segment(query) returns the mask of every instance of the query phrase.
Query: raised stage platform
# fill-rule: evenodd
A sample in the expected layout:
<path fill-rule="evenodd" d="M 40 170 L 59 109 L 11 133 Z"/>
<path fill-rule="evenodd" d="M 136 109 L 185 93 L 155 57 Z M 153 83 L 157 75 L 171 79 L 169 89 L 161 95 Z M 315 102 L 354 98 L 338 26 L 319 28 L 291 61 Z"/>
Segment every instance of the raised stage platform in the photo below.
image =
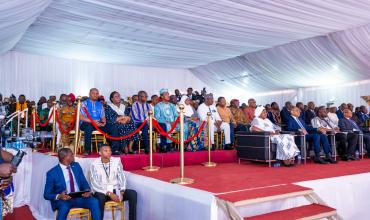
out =
<path fill-rule="evenodd" d="M 172 178 L 179 177 L 178 153 L 156 154 L 155 164 L 162 167 L 158 172 L 147 172 L 139 169 L 146 165 L 147 155 L 130 155 L 121 157 L 124 167 L 132 172 L 127 173 L 129 187 L 135 189 L 139 193 L 138 208 L 138 219 L 197 219 L 202 220 L 209 219 L 214 220 L 229 219 L 231 215 L 237 219 L 243 218 L 250 219 L 293 219 L 310 216 L 317 217 L 333 216 L 337 213 L 344 219 L 367 219 L 367 207 L 369 207 L 370 186 L 370 159 L 365 159 L 358 161 L 344 162 L 334 165 L 321 165 L 310 163 L 293 167 L 268 168 L 267 164 L 258 164 L 249 162 L 237 163 L 235 151 L 216 151 L 211 153 L 219 166 L 210 168 L 199 165 L 206 160 L 206 152 L 186 153 L 185 157 L 186 161 L 185 176 L 195 180 L 194 184 L 183 186 L 168 183 Z M 19 207 L 28 205 L 36 219 L 52 219 L 53 214 L 48 203 L 42 197 L 45 175 L 48 169 L 57 163 L 57 158 L 39 153 L 31 153 L 19 170 L 15 178 L 16 191 L 15 204 Z M 92 158 L 76 158 L 86 173 Z M 27 212 L 27 208 L 21 208 L 21 213 Z M 32 162 L 32 170 L 26 165 Z M 312 204 L 318 202 L 327 205 Z"/>

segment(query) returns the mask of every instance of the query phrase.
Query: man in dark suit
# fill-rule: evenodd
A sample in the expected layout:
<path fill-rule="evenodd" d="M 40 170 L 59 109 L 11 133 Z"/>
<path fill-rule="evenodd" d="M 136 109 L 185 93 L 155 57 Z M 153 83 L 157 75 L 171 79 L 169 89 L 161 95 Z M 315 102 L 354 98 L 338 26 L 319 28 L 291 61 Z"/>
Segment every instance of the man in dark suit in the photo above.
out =
<path fill-rule="evenodd" d="M 294 106 L 292 106 L 291 102 L 287 101 L 284 106 L 280 113 L 282 124 L 286 125 L 287 124 L 290 117 L 290 109 Z"/>
<path fill-rule="evenodd" d="M 71 198 L 67 193 L 82 191 L 90 191 L 90 187 L 79 164 L 74 161 L 74 156 L 72 152 L 69 148 L 63 148 L 58 151 L 59 164 L 57 165 L 47 172 L 46 182 L 44 192 L 44 198 L 51 201 L 51 204 L 53 211 L 58 210 L 57 216 L 56 220 L 64 220 L 66 219 L 71 208 L 84 208 L 89 209 L 93 220 L 101 220 L 101 212 L 97 198 L 92 197 L 90 192 L 85 192 L 80 198 Z"/>
<path fill-rule="evenodd" d="M 299 117 L 303 120 L 305 120 L 305 116 L 304 105 L 302 102 L 297 102 L 296 104 L 296 108 L 297 106 L 299 108 L 301 112 Z"/>
<path fill-rule="evenodd" d="M 316 117 L 315 109 L 315 105 L 314 102 L 310 101 L 309 103 L 308 101 L 308 109 L 305 113 L 305 119 L 304 119 L 306 124 L 309 125 L 311 125 L 311 120 Z"/>
<path fill-rule="evenodd" d="M 340 143 L 339 144 L 338 149 L 339 154 L 343 160 L 347 161 L 348 160 L 355 160 L 354 156 L 356 147 L 358 140 L 358 134 L 354 133 L 350 133 L 340 132 L 340 128 L 331 121 L 327 114 L 326 110 L 324 106 L 320 106 L 318 109 L 317 113 L 317 117 L 313 118 L 311 123 L 313 128 L 323 128 L 324 135 L 325 134 L 329 135 L 327 134 L 335 135 L 335 140 Z"/>
<path fill-rule="evenodd" d="M 348 108 L 346 103 L 342 103 L 338 108 L 337 112 L 336 113 L 338 117 L 338 119 L 344 118 L 344 114 L 343 113 L 344 109 L 347 109 Z"/>
<path fill-rule="evenodd" d="M 324 132 L 323 128 L 314 128 L 307 126 L 305 122 L 303 120 L 299 118 L 300 114 L 300 112 L 299 108 L 295 107 L 294 106 L 291 110 L 291 116 L 288 121 L 287 126 L 287 130 L 290 131 L 299 132 L 306 137 L 306 140 L 311 141 L 313 141 L 315 154 L 314 162 L 316 163 L 325 164 L 331 163 L 335 163 L 337 162 L 333 160 L 331 156 L 331 151 L 328 139 Z M 325 153 L 326 157 L 323 161 L 320 156 L 321 147 L 321 143 L 323 145 L 323 149 Z"/>
<path fill-rule="evenodd" d="M 344 132 L 358 132 L 358 133 L 363 135 L 363 139 L 366 147 L 368 156 L 370 156 L 370 133 L 364 133 L 364 131 L 369 131 L 369 128 L 363 129 L 357 125 L 355 121 L 353 120 L 352 119 L 352 111 L 348 109 L 344 109 L 343 114 L 344 112 L 344 118 L 339 119 L 339 121 L 338 126 L 339 126 L 341 131 Z"/>

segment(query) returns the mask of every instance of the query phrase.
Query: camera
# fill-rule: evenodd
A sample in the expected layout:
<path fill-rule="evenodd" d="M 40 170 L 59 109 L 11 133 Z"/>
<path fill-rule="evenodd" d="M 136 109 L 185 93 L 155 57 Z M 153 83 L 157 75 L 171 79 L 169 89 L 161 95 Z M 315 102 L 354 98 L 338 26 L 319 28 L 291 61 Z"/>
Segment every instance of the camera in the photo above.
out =
<path fill-rule="evenodd" d="M 18 150 L 17 154 L 13 156 L 12 161 L 11 159 L 11 164 L 16 167 L 18 167 L 21 162 L 23 158 L 26 154 L 26 152 L 19 150 Z"/>
<path fill-rule="evenodd" d="M 12 136 L 12 133 L 9 127 L 2 127 L 1 130 L 2 136 L 2 140 L 5 140 L 5 143 L 3 143 L 3 147 L 8 147 L 18 149 L 22 148 L 27 146 L 33 148 L 37 146 L 37 144 L 50 140 L 54 137 L 52 132 L 42 131 L 38 131 L 34 132 L 31 128 L 23 128 L 20 133 L 20 137 L 14 136 Z"/>

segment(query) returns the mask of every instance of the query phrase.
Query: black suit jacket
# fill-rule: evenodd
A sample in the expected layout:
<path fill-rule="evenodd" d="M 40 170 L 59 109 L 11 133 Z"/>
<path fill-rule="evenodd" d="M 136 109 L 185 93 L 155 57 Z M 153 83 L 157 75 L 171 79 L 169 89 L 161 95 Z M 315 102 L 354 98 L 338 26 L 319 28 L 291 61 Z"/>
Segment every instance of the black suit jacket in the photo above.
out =
<path fill-rule="evenodd" d="M 305 113 L 305 122 L 307 125 L 311 125 L 311 121 L 315 116 L 316 118 L 316 116 L 314 112 L 310 110 L 307 110 Z"/>

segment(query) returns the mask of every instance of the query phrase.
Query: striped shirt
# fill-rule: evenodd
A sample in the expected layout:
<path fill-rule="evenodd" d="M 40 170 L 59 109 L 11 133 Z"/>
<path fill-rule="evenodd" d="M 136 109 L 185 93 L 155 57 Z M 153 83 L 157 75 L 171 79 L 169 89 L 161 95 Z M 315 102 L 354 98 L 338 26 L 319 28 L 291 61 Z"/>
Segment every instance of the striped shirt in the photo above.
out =
<path fill-rule="evenodd" d="M 131 109 L 131 116 L 134 122 L 136 123 L 140 123 L 144 121 L 148 116 L 149 114 L 150 109 L 151 111 L 151 106 L 147 103 L 146 102 L 144 103 L 134 102 Z"/>

